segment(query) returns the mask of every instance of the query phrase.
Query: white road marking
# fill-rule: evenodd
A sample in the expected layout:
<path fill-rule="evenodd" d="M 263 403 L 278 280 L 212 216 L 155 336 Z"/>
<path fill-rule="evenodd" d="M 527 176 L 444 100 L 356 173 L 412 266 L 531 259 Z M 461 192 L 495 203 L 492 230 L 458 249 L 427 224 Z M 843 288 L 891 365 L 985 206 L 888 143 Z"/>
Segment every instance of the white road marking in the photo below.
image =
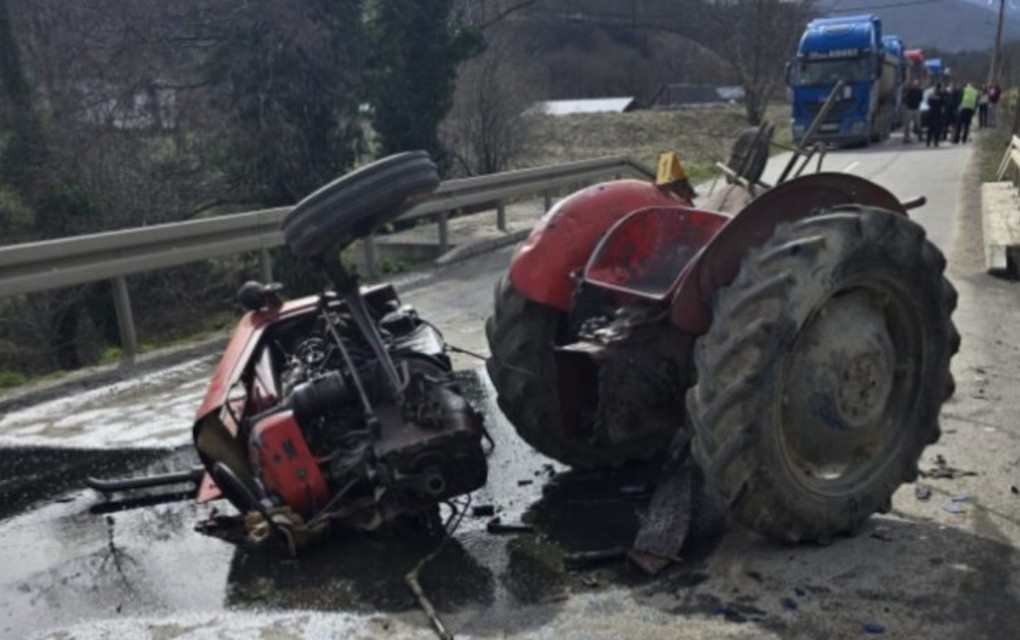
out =
<path fill-rule="evenodd" d="M 859 161 L 856 161 L 852 162 L 842 169 L 842 172 L 847 173 L 851 173 L 860 163 Z"/>

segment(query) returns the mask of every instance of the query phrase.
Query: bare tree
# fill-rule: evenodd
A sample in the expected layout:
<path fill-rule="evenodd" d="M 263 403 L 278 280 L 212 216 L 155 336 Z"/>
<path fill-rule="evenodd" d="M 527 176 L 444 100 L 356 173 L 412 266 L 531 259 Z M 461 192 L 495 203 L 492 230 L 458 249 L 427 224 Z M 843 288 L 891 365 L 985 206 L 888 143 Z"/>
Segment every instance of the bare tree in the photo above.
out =
<path fill-rule="evenodd" d="M 529 119 L 526 113 L 537 95 L 534 76 L 519 53 L 503 38 L 490 38 L 486 51 L 461 65 L 453 105 L 443 126 L 442 140 L 459 171 L 468 175 L 478 175 L 498 172 L 507 169 L 528 142 Z"/>
<path fill-rule="evenodd" d="M 745 91 L 745 106 L 748 121 L 753 124 L 760 124 L 770 100 L 781 85 L 784 64 L 793 55 L 798 38 L 812 13 L 811 0 L 720 0 L 711 7 L 710 15 L 714 18 L 714 28 L 707 35 L 715 44 L 714 49 L 729 62 Z"/>

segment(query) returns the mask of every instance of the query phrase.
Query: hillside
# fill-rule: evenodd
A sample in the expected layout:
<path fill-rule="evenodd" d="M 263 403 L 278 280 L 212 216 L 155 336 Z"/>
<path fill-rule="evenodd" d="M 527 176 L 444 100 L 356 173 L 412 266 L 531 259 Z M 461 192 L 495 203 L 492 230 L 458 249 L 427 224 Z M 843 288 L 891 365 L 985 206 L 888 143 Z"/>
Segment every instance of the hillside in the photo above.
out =
<path fill-rule="evenodd" d="M 818 4 L 821 12 L 833 15 L 850 15 L 856 13 L 874 13 L 882 17 L 884 32 L 899 34 L 910 47 L 935 47 L 943 51 L 983 50 L 989 48 L 994 41 L 998 2 L 990 5 L 984 0 L 878 0 L 821 0 Z M 1004 28 L 1004 41 L 1020 38 L 1020 8 L 1010 8 L 1007 2 L 1006 20 Z"/>

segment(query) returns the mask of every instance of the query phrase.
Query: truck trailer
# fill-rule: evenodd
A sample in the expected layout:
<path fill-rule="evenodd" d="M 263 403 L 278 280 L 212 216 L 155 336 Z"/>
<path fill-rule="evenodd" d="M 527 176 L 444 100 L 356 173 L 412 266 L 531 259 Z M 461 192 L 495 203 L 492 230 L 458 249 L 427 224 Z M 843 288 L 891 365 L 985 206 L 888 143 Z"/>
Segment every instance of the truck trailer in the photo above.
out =
<path fill-rule="evenodd" d="M 883 38 L 881 20 L 875 15 L 818 19 L 809 22 L 800 41 L 795 61 L 789 67 L 788 79 L 792 87 L 792 132 L 794 141 L 799 144 L 835 86 L 842 79 L 844 86 L 826 117 L 814 135 L 813 140 L 841 144 L 867 144 L 887 139 L 894 125 L 896 111 L 903 83 L 905 62 L 902 41 L 893 35 Z"/>

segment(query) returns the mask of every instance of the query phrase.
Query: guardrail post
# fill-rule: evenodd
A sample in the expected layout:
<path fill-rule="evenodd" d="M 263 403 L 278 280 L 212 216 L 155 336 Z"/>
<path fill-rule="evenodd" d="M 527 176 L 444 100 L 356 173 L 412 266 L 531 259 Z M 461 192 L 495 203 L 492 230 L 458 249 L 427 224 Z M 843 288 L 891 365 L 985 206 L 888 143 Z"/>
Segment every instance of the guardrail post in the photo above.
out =
<path fill-rule="evenodd" d="M 378 273 L 376 259 L 375 234 L 373 233 L 364 238 L 363 245 L 364 257 L 367 275 L 373 278 L 377 277 Z"/>
<path fill-rule="evenodd" d="M 137 351 L 137 338 L 126 280 L 124 276 L 118 276 L 112 279 L 115 308 L 120 334 L 122 354 L 122 362 L 129 364 L 133 362 Z"/>
<path fill-rule="evenodd" d="M 544 211 L 548 212 L 552 207 L 552 197 L 550 191 L 543 192 L 544 204 Z"/>
<path fill-rule="evenodd" d="M 507 227 L 506 216 L 505 204 L 504 200 L 501 199 L 497 201 L 497 226 L 498 230 L 502 231 L 506 231 Z"/>
<path fill-rule="evenodd" d="M 263 247 L 260 252 L 260 262 L 262 279 L 264 283 L 269 283 L 273 282 L 273 260 L 269 248 Z"/>
<path fill-rule="evenodd" d="M 449 211 L 444 211 L 439 213 L 438 218 L 439 250 L 441 255 L 446 253 L 449 249 L 448 224 Z"/>

